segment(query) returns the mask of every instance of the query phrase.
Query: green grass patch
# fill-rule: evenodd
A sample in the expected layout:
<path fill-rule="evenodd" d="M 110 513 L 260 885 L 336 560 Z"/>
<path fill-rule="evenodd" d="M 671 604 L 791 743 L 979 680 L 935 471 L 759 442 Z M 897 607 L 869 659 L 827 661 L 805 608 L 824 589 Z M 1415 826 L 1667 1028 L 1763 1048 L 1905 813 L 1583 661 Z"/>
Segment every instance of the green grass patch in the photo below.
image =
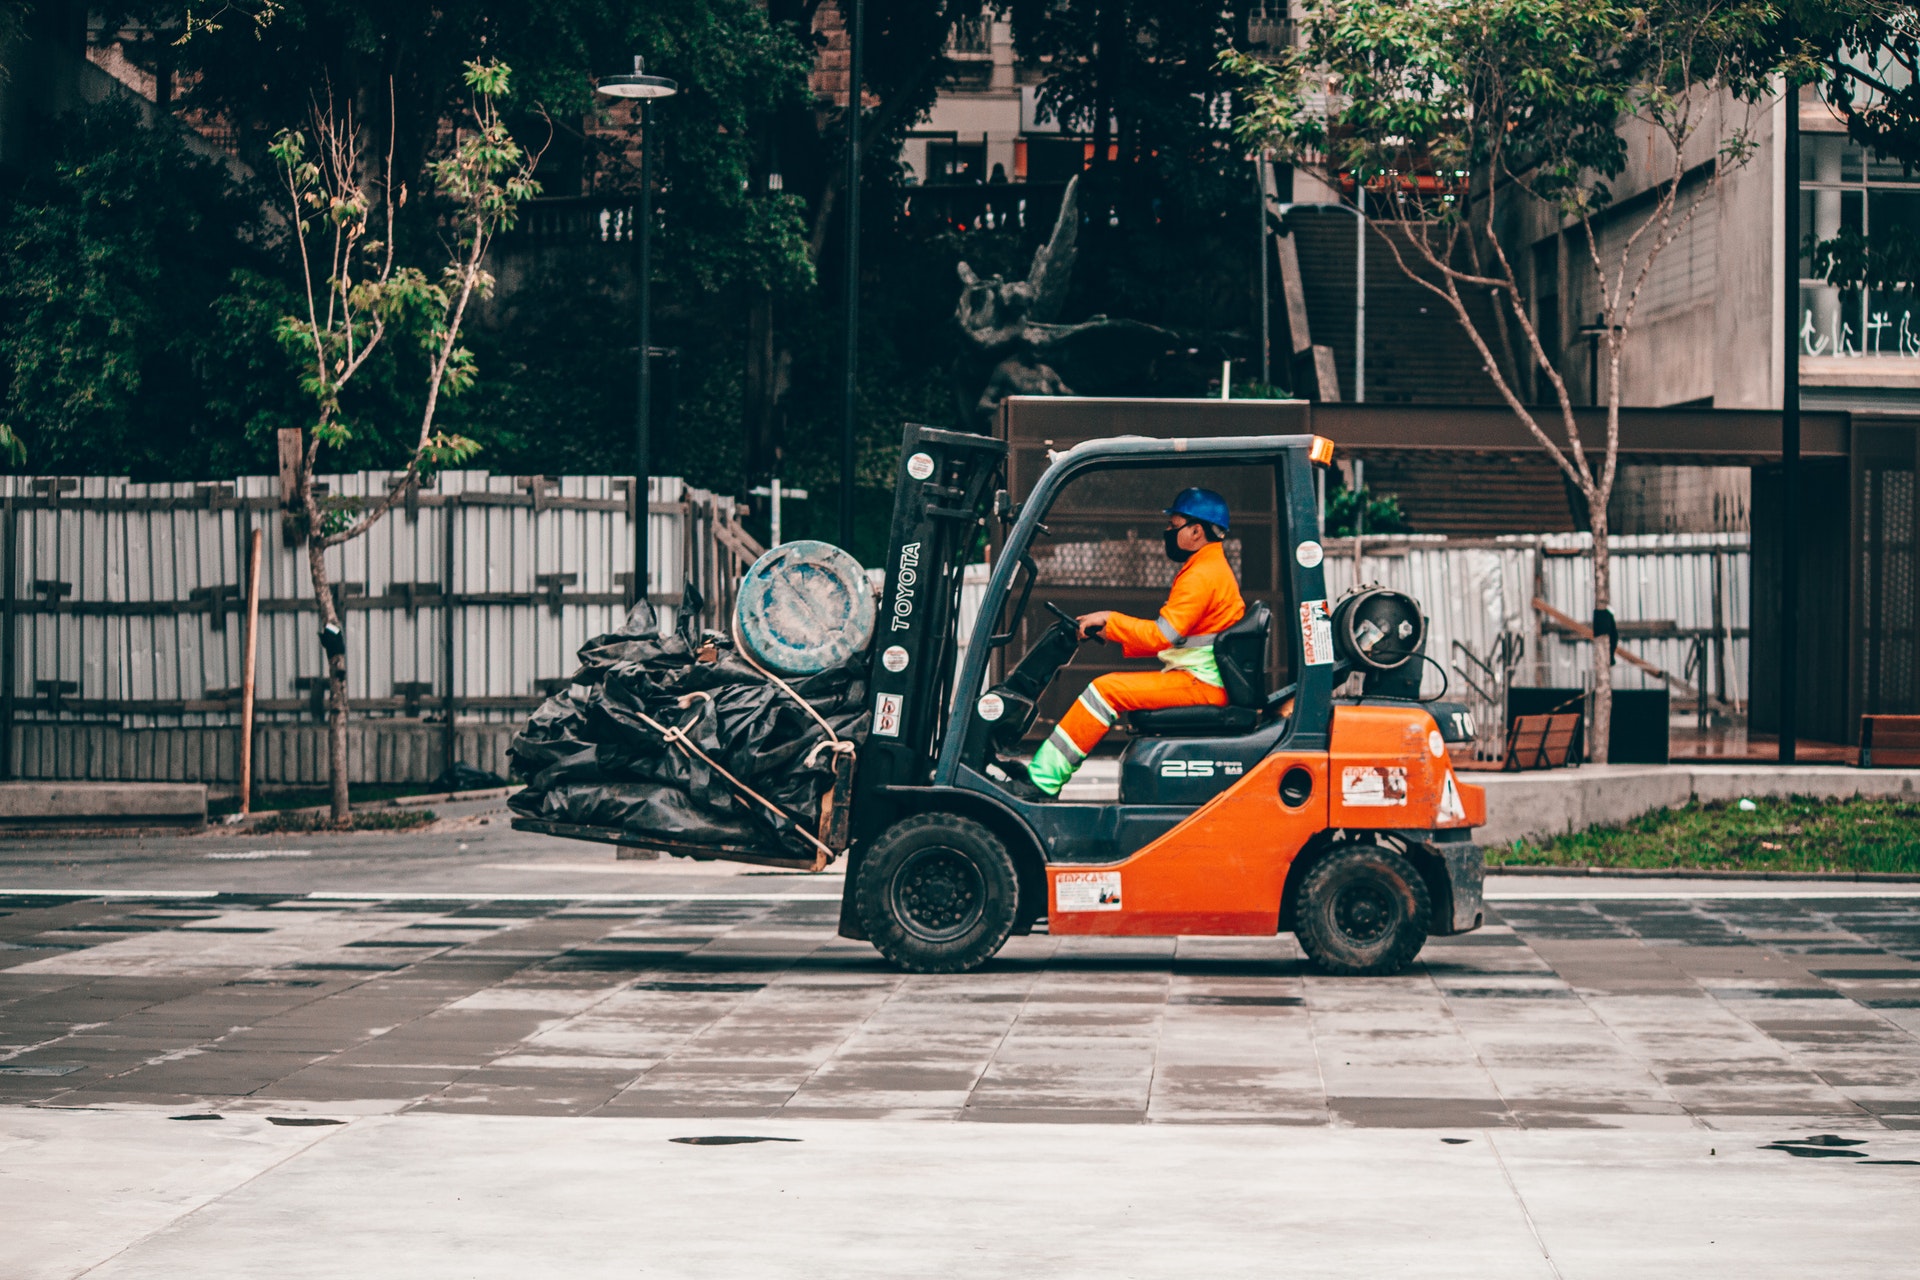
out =
<path fill-rule="evenodd" d="M 431 823 L 437 819 L 432 810 L 416 808 L 396 808 L 353 812 L 349 827 L 335 826 L 328 812 L 298 811 L 282 811 L 270 813 L 256 820 L 251 827 L 252 832 L 262 834 L 297 834 L 347 830 L 365 831 L 374 830 L 399 831 L 414 829 Z"/>
<path fill-rule="evenodd" d="M 1828 800 L 1796 797 L 1754 800 L 1754 811 L 1742 810 L 1735 801 L 1655 810 L 1632 822 L 1616 827 L 1597 827 L 1538 843 L 1524 841 L 1485 850 L 1488 866 L 1538 866 L 1701 869 L 1754 871 L 1920 873 L 1920 804 L 1884 799 Z"/>

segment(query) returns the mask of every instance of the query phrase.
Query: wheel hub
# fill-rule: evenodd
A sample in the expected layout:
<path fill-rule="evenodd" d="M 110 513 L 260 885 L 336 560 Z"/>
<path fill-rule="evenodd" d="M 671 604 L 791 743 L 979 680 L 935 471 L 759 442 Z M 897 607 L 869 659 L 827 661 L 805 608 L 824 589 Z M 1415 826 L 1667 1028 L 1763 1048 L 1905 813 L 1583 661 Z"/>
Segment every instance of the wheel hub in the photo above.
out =
<path fill-rule="evenodd" d="M 928 942 L 946 942 L 964 935 L 982 917 L 986 894 L 984 878 L 973 861 L 954 849 L 936 846 L 917 851 L 903 863 L 894 878 L 891 894 L 895 916 L 914 935 Z"/>
<path fill-rule="evenodd" d="M 1353 942 L 1364 945 L 1376 942 L 1387 935 L 1397 914 L 1393 898 L 1382 886 L 1363 882 L 1344 885 L 1336 895 L 1333 907 L 1333 920 L 1340 932 Z"/>

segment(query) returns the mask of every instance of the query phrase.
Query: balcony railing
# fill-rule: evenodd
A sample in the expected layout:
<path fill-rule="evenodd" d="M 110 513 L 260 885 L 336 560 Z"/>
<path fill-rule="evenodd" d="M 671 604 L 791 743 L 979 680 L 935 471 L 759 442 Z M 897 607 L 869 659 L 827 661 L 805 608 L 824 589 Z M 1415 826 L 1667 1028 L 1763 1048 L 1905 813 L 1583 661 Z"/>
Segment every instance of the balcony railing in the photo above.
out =
<path fill-rule="evenodd" d="M 898 217 L 902 229 L 921 233 L 999 231 L 1038 240 L 1048 235 L 1058 214 L 1065 189 L 1065 183 L 1003 183 L 999 184 L 932 185 L 910 188 L 903 194 Z"/>
<path fill-rule="evenodd" d="M 1250 11 L 1247 18 L 1247 39 L 1250 47 L 1257 50 L 1278 52 L 1291 46 L 1294 38 L 1294 23 L 1289 19 L 1286 4 L 1257 6 Z"/>
<path fill-rule="evenodd" d="M 948 42 L 947 53 L 951 59 L 973 60 L 991 57 L 991 16 L 983 12 L 959 18 L 956 22 Z"/>
<path fill-rule="evenodd" d="M 631 241 L 637 224 L 634 203 L 627 198 L 556 197 L 533 199 L 522 206 L 515 226 L 501 237 L 507 241 L 520 244 L 556 244 L 625 243 Z"/>

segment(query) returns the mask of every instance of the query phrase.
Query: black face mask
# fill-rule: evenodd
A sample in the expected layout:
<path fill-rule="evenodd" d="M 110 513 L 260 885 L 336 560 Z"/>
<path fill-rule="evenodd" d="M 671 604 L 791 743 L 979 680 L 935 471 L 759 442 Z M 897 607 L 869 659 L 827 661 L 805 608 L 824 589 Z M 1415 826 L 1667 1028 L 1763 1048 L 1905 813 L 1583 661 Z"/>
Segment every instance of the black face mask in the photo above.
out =
<path fill-rule="evenodd" d="M 1179 531 L 1174 529 L 1167 529 L 1163 533 L 1166 556 L 1176 563 L 1184 563 L 1194 553 L 1179 546 L 1176 541 Z"/>

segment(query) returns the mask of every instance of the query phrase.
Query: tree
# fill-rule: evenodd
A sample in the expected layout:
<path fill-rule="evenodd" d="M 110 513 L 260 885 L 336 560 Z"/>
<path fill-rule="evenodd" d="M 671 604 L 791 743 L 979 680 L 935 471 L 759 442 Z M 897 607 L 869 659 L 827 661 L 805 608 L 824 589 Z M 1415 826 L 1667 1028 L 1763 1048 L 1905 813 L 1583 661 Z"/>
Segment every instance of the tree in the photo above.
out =
<path fill-rule="evenodd" d="M 1920 6 L 1901 0 L 1797 0 L 1786 7 L 1787 37 L 1804 40 L 1818 65 L 1823 95 L 1847 122 L 1849 135 L 1858 144 L 1912 168 L 1920 163 Z"/>
<path fill-rule="evenodd" d="M 384 163 L 368 164 L 365 130 L 351 108 L 316 102 L 310 116 L 311 133 L 283 129 L 270 150 L 283 183 L 305 289 L 305 312 L 281 317 L 275 335 L 304 368 L 300 386 L 313 401 L 295 497 L 306 517 L 308 558 L 328 668 L 328 735 L 332 817 L 338 826 L 350 823 L 346 735 L 348 713 L 344 633 L 329 581 L 324 553 L 367 532 L 428 471 L 467 460 L 478 450 L 473 440 L 438 429 L 436 418 L 442 395 L 455 396 L 472 385 L 476 365 L 460 334 L 471 303 L 491 290 L 493 279 L 483 266 L 490 239 L 514 222 L 518 207 L 539 191 L 532 176 L 539 155 L 525 153 L 506 128 L 499 105 L 509 86 L 509 69 L 495 61 L 471 61 L 464 76 L 471 95 L 466 126 L 455 130 L 448 153 L 426 166 L 442 204 L 450 259 L 436 280 L 398 255 L 396 215 L 407 199 L 407 188 L 394 182 L 390 145 Z M 316 495 L 312 484 L 322 447 L 339 448 L 352 439 L 357 425 L 346 398 L 356 381 L 390 342 L 412 337 L 427 362 L 416 432 L 400 483 L 369 506 Z"/>
<path fill-rule="evenodd" d="M 216 161 L 193 151 L 171 121 L 150 128 L 130 105 L 107 102 L 59 118 L 0 213 L 0 437 L 14 462 L 26 461 L 39 473 L 97 473 L 102 467 L 143 480 L 228 474 L 262 466 L 275 428 L 297 422 L 298 403 L 284 356 L 261 323 L 284 311 L 291 297 L 276 260 L 275 236 L 262 213 L 261 194 Z"/>
<path fill-rule="evenodd" d="M 1155 197 L 1174 192 L 1188 201 L 1206 201 L 1223 177 L 1237 202 L 1245 205 L 1250 182 L 1241 148 L 1230 145 L 1225 125 L 1232 84 L 1219 68 L 1218 51 L 1232 40 L 1246 6 L 1187 0 L 1092 0 L 1064 5 L 1052 0 L 1005 0 L 1022 60 L 1047 67 L 1048 74 L 1038 91 L 1038 104 L 1066 129 L 1090 137 L 1092 147 L 1082 200 L 1095 230 L 1107 224 L 1106 211 L 1116 205 L 1139 217 Z"/>
<path fill-rule="evenodd" d="M 1499 395 L 1584 498 L 1591 518 L 1596 632 L 1611 621 L 1607 511 L 1617 471 L 1621 359 L 1641 297 L 1663 250 L 1682 234 L 1725 174 L 1750 159 L 1757 112 L 1804 56 L 1771 40 L 1778 11 L 1762 0 L 1475 0 L 1407 5 L 1394 0 L 1342 0 L 1308 16 L 1302 45 L 1271 64 L 1231 52 L 1224 59 L 1250 90 L 1241 134 L 1344 190 L 1365 182 L 1373 227 L 1407 275 L 1443 302 L 1470 339 Z M 1595 448 L 1583 439 L 1567 387 L 1536 326 L 1528 290 L 1501 236 L 1511 232 L 1506 201 L 1551 210 L 1580 243 L 1605 348 L 1606 439 Z M 1595 641 L 1588 758 L 1604 764 L 1610 732 L 1612 646 Z M 1535 369 L 1549 384 L 1559 439 L 1520 393 L 1520 367 Z M 1646 181 L 1637 201 L 1615 205 L 1613 188 L 1631 161 Z M 1491 321 L 1469 309 L 1469 291 L 1494 294 Z"/>
<path fill-rule="evenodd" d="M 1920 6 L 1895 0 L 1799 0 L 1786 8 L 1782 39 L 1804 39 L 1816 68 L 1822 96 L 1847 124 L 1849 138 L 1864 149 L 1901 164 L 1909 175 L 1920 165 Z M 1834 284 L 1878 291 L 1920 291 L 1920 227 L 1896 225 L 1875 228 L 1870 240 L 1850 226 L 1823 242 L 1809 232 L 1804 245 L 1815 274 Z"/>

